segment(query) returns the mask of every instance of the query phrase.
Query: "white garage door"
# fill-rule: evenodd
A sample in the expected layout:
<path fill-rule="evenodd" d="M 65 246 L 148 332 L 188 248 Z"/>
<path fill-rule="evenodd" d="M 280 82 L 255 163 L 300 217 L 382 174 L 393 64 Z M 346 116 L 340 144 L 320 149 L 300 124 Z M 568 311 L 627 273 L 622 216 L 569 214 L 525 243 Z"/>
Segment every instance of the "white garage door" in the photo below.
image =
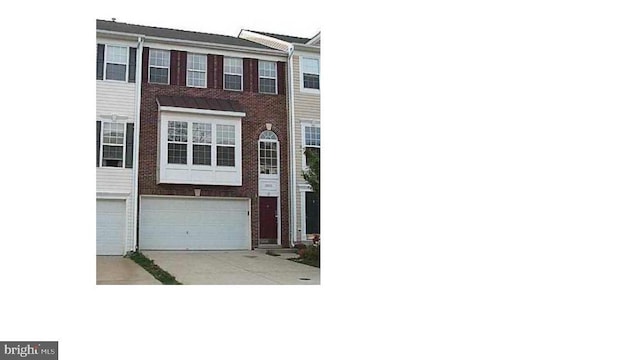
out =
<path fill-rule="evenodd" d="M 250 249 L 250 232 L 249 201 L 245 199 L 180 198 L 156 197 L 142 197 L 140 202 L 139 237 L 140 249 L 153 250 L 221 250 Z"/>
<path fill-rule="evenodd" d="M 98 199 L 96 205 L 96 227 L 97 255 L 124 255 L 125 221 L 125 200 L 110 200 Z"/>

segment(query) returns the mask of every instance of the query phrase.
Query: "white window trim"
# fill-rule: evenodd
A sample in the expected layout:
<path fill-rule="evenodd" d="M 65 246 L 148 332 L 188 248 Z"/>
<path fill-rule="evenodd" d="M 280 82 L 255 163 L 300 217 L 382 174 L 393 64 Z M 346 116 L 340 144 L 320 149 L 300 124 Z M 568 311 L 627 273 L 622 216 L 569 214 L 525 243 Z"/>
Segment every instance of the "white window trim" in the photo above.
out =
<path fill-rule="evenodd" d="M 320 94 L 320 89 L 314 89 L 306 88 L 304 87 L 303 66 L 303 60 L 306 59 L 314 59 L 318 61 L 318 76 L 320 76 L 321 69 L 321 65 L 320 58 L 318 57 L 308 56 L 304 56 L 300 55 L 299 58 L 299 86 L 300 92 L 305 93 L 316 94 Z"/>
<path fill-rule="evenodd" d="M 281 170 L 280 167 L 280 143 L 276 133 L 276 139 L 259 139 L 258 144 L 258 174 L 260 178 L 268 178 L 279 179 Z M 276 143 L 276 153 L 277 173 L 275 174 L 262 174 L 260 167 L 260 142 L 267 142 Z"/>
<path fill-rule="evenodd" d="M 188 53 L 187 56 L 187 64 L 186 85 L 188 87 L 203 88 L 207 88 L 207 74 L 208 58 L 206 54 L 192 53 Z M 196 55 L 203 56 L 204 58 L 205 70 L 201 70 L 191 69 L 189 63 L 190 63 L 189 59 L 191 55 Z M 189 72 L 193 72 L 204 73 L 204 86 L 200 86 L 192 85 L 189 84 L 189 78 L 188 74 Z"/>
<path fill-rule="evenodd" d="M 258 60 L 258 92 L 262 94 L 278 95 L 278 86 L 277 73 L 278 71 L 277 66 L 277 62 L 269 61 Z M 261 76 L 260 73 L 260 65 L 261 61 L 263 63 L 273 63 L 275 67 L 275 77 L 265 76 Z M 262 78 L 267 79 L 271 79 L 275 80 L 275 92 L 271 93 L 272 92 L 264 92 L 260 91 L 260 79 Z"/>
<path fill-rule="evenodd" d="M 244 62 L 243 58 L 231 57 L 224 57 L 222 67 L 223 65 L 223 88 L 225 90 L 232 91 L 236 91 L 240 92 L 244 91 L 244 77 L 243 72 Z M 236 73 L 226 72 L 224 68 L 224 60 L 226 59 L 239 59 L 241 63 L 241 67 L 242 71 L 241 73 Z M 242 87 L 238 90 L 239 89 L 228 89 L 226 86 L 226 79 L 225 75 L 227 74 L 232 75 L 239 75 L 241 79 L 240 83 Z"/>
<path fill-rule="evenodd" d="M 189 149 L 190 145 L 190 139 L 189 132 L 191 128 L 190 124 L 188 121 L 180 120 L 181 121 L 176 120 L 172 120 L 167 123 L 167 150 L 166 163 L 171 166 L 185 166 L 190 164 L 190 159 L 189 155 L 190 153 Z M 186 164 L 176 163 L 169 163 L 169 155 L 168 157 L 169 149 L 168 144 L 183 144 L 187 145 L 187 162 Z M 169 123 L 172 122 L 186 122 L 187 124 L 187 142 L 171 140 L 168 139 Z"/>
<path fill-rule="evenodd" d="M 221 125 L 232 126 L 234 127 L 234 135 L 236 135 L 236 125 L 232 124 L 224 124 L 216 123 L 212 128 L 213 130 L 214 126 L 216 129 L 215 131 L 212 130 L 212 142 L 215 135 L 215 148 L 214 154 L 216 155 L 215 160 L 215 168 L 231 169 L 235 169 L 238 165 L 238 160 L 236 154 L 236 146 L 238 146 L 237 141 L 234 136 L 234 143 L 233 145 L 227 144 L 219 144 L 217 138 L 217 125 Z M 229 147 L 233 148 L 234 156 L 234 165 L 232 166 L 221 165 L 217 165 L 217 146 L 225 147 Z M 214 158 L 212 158 L 212 163 L 214 162 Z"/>
<path fill-rule="evenodd" d="M 312 127 L 320 129 L 320 124 L 314 121 L 315 122 L 301 122 L 301 138 L 302 160 L 302 170 L 306 172 L 309 168 L 306 162 L 306 158 L 305 151 L 307 147 L 311 147 L 320 149 L 321 146 L 310 145 L 306 145 L 306 127 Z"/>
<path fill-rule="evenodd" d="M 168 67 L 153 65 L 152 66 L 150 61 L 149 60 L 148 71 L 148 77 L 147 82 L 151 84 L 155 84 L 168 85 L 170 84 L 171 75 L 171 71 L 170 67 L 171 63 L 171 55 L 170 51 L 161 49 L 157 49 L 153 48 L 155 49 L 149 49 L 149 59 L 151 50 L 161 51 L 169 53 L 169 65 Z M 163 69 L 167 69 L 167 82 L 165 83 L 153 82 L 150 81 L 150 70 L 152 67 L 155 68 Z"/>
<path fill-rule="evenodd" d="M 130 53 L 129 46 L 123 45 L 117 45 L 105 44 L 104 62 L 103 69 L 103 81 L 110 81 L 119 83 L 123 83 L 123 82 L 127 83 L 129 78 L 129 60 Z M 124 47 L 126 50 L 126 54 L 127 58 L 126 63 L 110 62 L 107 61 L 108 57 L 108 47 Z M 108 79 L 106 78 L 107 70 L 107 65 L 108 63 L 120 65 L 125 65 L 125 80 Z"/>
<path fill-rule="evenodd" d="M 174 168 L 185 168 L 189 167 L 204 168 L 216 168 L 221 171 L 233 169 L 237 168 L 239 161 L 237 151 L 238 141 L 237 137 L 238 131 L 236 124 L 221 123 L 221 122 L 213 120 L 208 121 L 204 120 L 183 120 L 167 120 L 165 139 L 167 153 L 164 159 L 162 160 L 165 165 Z M 187 144 L 187 164 L 171 163 L 168 162 L 168 143 Z M 168 138 L 169 122 L 174 122 L 187 122 L 187 142 L 170 141 Z M 210 143 L 197 143 L 193 141 L 193 123 L 206 124 L 211 124 L 212 142 Z M 193 145 L 211 145 L 211 165 L 193 164 Z M 217 130 L 216 125 L 234 125 L 234 144 L 217 144 Z M 230 147 L 234 149 L 234 166 L 217 166 L 217 146 Z"/>
<path fill-rule="evenodd" d="M 206 122 L 200 122 L 194 121 L 188 124 L 191 129 L 190 137 L 187 139 L 191 141 L 191 154 L 192 154 L 191 158 L 188 158 L 188 162 L 191 161 L 193 167 L 198 167 L 209 168 L 213 166 L 213 162 L 214 158 L 213 157 L 214 153 L 213 144 L 213 134 L 214 136 L 213 124 Z M 210 159 L 211 163 L 209 165 L 203 164 L 193 164 L 193 145 L 205 145 L 210 147 Z M 211 129 L 211 140 L 209 143 L 203 142 L 196 142 L 193 138 L 193 124 L 197 124 L 195 123 L 200 124 L 209 125 Z"/>
<path fill-rule="evenodd" d="M 126 168 L 126 150 L 127 128 L 127 123 L 108 121 L 101 120 L 100 133 L 100 147 L 99 162 L 100 168 L 109 169 L 121 169 Z M 123 144 L 121 145 L 123 149 L 122 167 L 106 166 L 103 165 L 103 154 L 105 145 L 112 146 L 120 146 L 120 144 L 105 144 L 104 139 L 104 131 L 106 123 L 113 124 L 121 124 L 124 126 L 123 133 Z"/>

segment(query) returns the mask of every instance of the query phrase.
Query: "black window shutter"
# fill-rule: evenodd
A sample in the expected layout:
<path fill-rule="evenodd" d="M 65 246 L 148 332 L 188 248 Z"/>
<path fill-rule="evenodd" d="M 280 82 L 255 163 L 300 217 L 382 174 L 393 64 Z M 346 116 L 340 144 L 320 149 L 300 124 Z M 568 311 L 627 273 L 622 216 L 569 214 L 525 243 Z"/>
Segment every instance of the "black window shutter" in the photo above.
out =
<path fill-rule="evenodd" d="M 97 72 L 96 79 L 98 80 L 102 80 L 103 78 L 104 66 L 104 61 L 105 45 L 103 44 L 98 44 L 97 47 Z"/>
<path fill-rule="evenodd" d="M 132 123 L 127 123 L 126 130 L 126 144 L 125 167 L 128 168 L 132 168 L 133 162 L 133 150 L 134 128 L 134 124 Z"/>
<path fill-rule="evenodd" d="M 136 57 L 137 49 L 133 47 L 130 47 L 129 52 L 129 77 L 128 82 L 135 82 L 136 72 Z"/>
<path fill-rule="evenodd" d="M 96 147 L 97 145 L 96 152 L 96 166 L 100 168 L 100 156 L 101 136 L 101 121 L 96 121 L 97 128 L 96 139 Z"/>

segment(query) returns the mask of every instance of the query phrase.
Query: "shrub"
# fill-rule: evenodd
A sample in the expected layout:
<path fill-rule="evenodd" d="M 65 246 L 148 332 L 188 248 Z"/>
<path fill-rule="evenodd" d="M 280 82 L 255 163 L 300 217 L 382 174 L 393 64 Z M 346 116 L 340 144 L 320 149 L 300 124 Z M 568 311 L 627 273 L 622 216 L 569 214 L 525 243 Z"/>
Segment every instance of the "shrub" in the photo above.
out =
<path fill-rule="evenodd" d="M 302 254 L 299 254 L 301 258 L 302 258 L 309 261 L 320 261 L 320 245 L 313 245 L 315 246 L 310 246 L 305 249 Z"/>
<path fill-rule="evenodd" d="M 305 244 L 301 243 L 295 243 L 294 246 L 295 249 L 297 249 L 297 252 L 298 256 L 303 257 L 304 254 L 307 247 Z"/>

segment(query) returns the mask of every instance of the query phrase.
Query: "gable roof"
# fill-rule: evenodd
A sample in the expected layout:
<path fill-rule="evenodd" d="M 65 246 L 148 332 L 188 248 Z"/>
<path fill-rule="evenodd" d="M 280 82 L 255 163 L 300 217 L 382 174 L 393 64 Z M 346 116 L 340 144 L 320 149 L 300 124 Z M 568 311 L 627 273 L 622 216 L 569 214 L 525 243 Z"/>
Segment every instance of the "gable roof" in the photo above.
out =
<path fill-rule="evenodd" d="M 96 29 L 101 30 L 143 35 L 153 37 L 182 40 L 202 42 L 262 49 L 272 49 L 263 45 L 243 39 L 235 37 L 223 35 L 172 29 L 147 26 L 129 24 L 120 22 L 100 20 L 97 18 Z"/>
<path fill-rule="evenodd" d="M 259 31 L 251 30 L 247 30 L 249 31 L 267 36 L 269 36 L 283 41 L 296 44 L 306 44 L 312 38 L 305 38 L 286 35 L 283 35 L 270 33 Z"/>

